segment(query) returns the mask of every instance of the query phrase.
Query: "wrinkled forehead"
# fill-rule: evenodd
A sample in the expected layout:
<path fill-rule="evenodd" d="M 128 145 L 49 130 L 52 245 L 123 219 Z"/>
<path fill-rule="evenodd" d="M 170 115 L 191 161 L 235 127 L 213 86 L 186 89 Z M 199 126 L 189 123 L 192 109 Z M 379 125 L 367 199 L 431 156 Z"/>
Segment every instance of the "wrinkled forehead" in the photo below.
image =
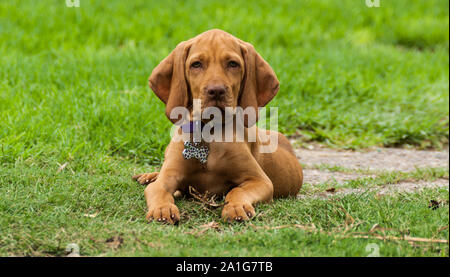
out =
<path fill-rule="evenodd" d="M 189 58 L 193 57 L 210 58 L 216 59 L 221 58 L 225 56 L 234 56 L 237 58 L 242 58 L 240 46 L 237 40 L 232 36 L 224 32 L 217 32 L 213 33 L 206 33 L 199 36 L 195 38 L 189 52 Z"/>

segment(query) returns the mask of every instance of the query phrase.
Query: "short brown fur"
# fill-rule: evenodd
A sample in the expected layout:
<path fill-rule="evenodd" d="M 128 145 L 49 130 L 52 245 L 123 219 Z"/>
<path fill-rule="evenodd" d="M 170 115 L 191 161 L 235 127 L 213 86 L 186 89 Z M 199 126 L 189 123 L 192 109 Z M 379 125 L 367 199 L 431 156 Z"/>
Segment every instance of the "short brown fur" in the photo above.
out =
<path fill-rule="evenodd" d="M 295 156 L 289 141 L 281 134 L 277 132 L 278 146 L 274 153 L 260 153 L 259 146 L 263 143 L 258 139 L 254 142 L 207 142 L 210 151 L 207 162 L 204 166 L 195 159 L 185 159 L 181 154 L 184 148 L 183 142 L 171 141 L 165 151 L 165 159 L 160 172 L 140 174 L 132 177 L 141 184 L 146 185 L 145 193 L 148 209 L 146 219 L 169 223 L 177 223 L 181 215 L 174 203 L 174 193 L 178 191 L 186 193 L 189 186 L 195 187 L 198 191 L 225 196 L 225 205 L 222 212 L 223 219 L 227 221 L 246 221 L 255 215 L 254 205 L 259 202 L 269 202 L 275 197 L 295 196 L 301 188 L 303 179 L 302 168 Z M 279 83 L 274 72 L 267 62 L 257 53 L 252 45 L 242 41 L 223 31 L 215 29 L 201 34 L 187 41 L 180 43 L 153 71 L 149 79 L 149 86 L 166 105 L 166 113 L 168 117 L 174 107 L 181 106 L 191 109 L 192 99 L 202 99 L 202 109 L 213 106 L 222 109 L 226 107 L 263 107 L 278 93 Z M 219 98 L 211 98 L 211 92 L 217 90 L 223 93 Z M 255 122 L 245 122 L 250 128 Z"/>

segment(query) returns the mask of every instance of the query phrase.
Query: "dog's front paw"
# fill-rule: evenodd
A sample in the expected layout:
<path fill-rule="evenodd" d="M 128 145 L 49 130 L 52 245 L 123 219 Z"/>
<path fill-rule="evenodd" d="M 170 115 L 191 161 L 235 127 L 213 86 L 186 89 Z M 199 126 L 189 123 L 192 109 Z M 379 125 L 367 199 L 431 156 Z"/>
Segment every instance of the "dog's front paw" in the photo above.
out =
<path fill-rule="evenodd" d="M 235 221 L 240 222 L 251 219 L 255 215 L 255 211 L 252 205 L 248 203 L 229 203 L 224 206 L 224 207 L 222 211 L 222 218 L 224 221 L 231 222 Z"/>
<path fill-rule="evenodd" d="M 151 172 L 153 173 L 148 173 L 140 174 L 133 176 L 132 179 L 137 181 L 139 184 L 143 185 L 147 185 L 153 182 L 157 179 L 159 172 Z"/>
<path fill-rule="evenodd" d="M 165 203 L 163 204 L 158 204 L 150 206 L 146 216 L 146 219 L 150 222 L 154 220 L 162 223 L 177 224 L 180 219 L 180 213 L 176 205 L 169 203 Z"/>

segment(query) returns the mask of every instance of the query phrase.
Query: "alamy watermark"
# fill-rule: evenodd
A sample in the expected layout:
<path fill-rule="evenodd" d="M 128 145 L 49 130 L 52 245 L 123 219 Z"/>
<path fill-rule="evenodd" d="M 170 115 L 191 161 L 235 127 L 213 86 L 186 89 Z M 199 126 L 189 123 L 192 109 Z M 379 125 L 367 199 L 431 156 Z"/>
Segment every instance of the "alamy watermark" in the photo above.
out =
<path fill-rule="evenodd" d="M 365 3 L 367 7 L 371 8 L 376 7 L 380 7 L 380 0 L 365 0 Z"/>
<path fill-rule="evenodd" d="M 65 252 L 66 250 L 67 256 L 68 257 L 80 257 L 80 248 L 78 244 L 74 243 L 69 243 L 66 247 Z"/>
<path fill-rule="evenodd" d="M 77 7 L 77 8 L 80 7 L 80 0 L 66 0 L 66 6 L 70 8 Z"/>
<path fill-rule="evenodd" d="M 259 153 L 272 153 L 276 151 L 278 144 L 278 108 L 274 107 L 266 108 L 264 107 L 256 109 L 248 106 L 245 110 L 241 107 L 226 107 L 222 110 L 215 106 L 207 107 L 202 110 L 201 99 L 194 99 L 192 113 L 186 107 L 176 107 L 171 110 L 170 118 L 174 120 L 178 120 L 172 128 L 171 135 L 173 141 L 187 141 L 191 139 L 195 142 L 245 142 L 259 142 Z M 267 108 L 271 114 L 267 120 Z M 183 131 L 187 128 L 188 132 Z"/>
<path fill-rule="evenodd" d="M 374 243 L 369 243 L 371 244 L 367 244 L 365 249 L 369 254 L 368 253 L 367 257 L 380 257 L 379 246 L 378 244 Z"/>

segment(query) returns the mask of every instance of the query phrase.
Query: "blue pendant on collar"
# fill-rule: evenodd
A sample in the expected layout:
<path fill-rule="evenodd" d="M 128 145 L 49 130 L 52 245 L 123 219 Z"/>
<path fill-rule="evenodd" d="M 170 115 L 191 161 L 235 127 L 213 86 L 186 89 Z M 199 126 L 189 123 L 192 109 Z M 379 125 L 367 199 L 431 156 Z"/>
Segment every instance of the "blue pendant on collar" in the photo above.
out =
<path fill-rule="evenodd" d="M 196 131 L 202 132 L 203 128 L 205 125 L 202 121 L 189 121 L 188 123 L 181 125 L 181 128 L 184 133 L 193 133 Z"/>

